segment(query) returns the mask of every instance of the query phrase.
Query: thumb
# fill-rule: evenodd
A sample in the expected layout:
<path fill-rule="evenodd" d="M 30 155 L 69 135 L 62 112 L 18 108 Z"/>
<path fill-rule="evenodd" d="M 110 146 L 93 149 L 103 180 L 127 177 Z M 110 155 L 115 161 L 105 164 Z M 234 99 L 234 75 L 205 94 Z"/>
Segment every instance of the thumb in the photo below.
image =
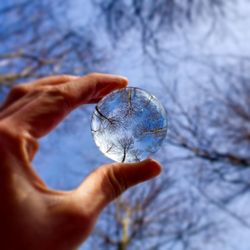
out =
<path fill-rule="evenodd" d="M 138 163 L 115 163 L 103 166 L 99 168 L 87 177 L 77 190 L 79 199 L 80 200 L 84 199 L 84 204 L 89 204 L 88 209 L 92 210 L 92 212 L 99 212 L 110 202 L 116 198 L 126 190 L 131 187 L 137 184 L 153 178 L 160 174 L 161 170 L 160 164 L 156 161 L 151 159 L 146 160 Z"/>

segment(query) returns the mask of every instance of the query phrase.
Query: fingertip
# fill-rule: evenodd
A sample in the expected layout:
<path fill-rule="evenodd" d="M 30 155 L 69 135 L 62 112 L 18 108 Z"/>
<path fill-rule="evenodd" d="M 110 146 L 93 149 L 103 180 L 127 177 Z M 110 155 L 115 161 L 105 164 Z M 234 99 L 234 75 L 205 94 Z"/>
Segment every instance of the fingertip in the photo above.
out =
<path fill-rule="evenodd" d="M 157 161 L 151 158 L 149 158 L 140 163 L 143 163 L 145 165 L 151 170 L 152 176 L 156 177 L 156 176 L 160 175 L 161 171 L 162 171 L 162 167 L 160 163 Z"/>
<path fill-rule="evenodd" d="M 91 73 L 86 76 L 84 80 L 89 79 L 88 83 L 88 93 L 87 93 L 90 98 L 87 102 L 88 103 L 95 103 L 102 99 L 105 96 L 111 92 L 115 90 L 124 88 L 126 87 L 128 83 L 128 79 L 127 78 L 123 76 L 107 74 L 99 73 Z M 85 100 L 87 99 L 85 98 L 81 98 Z"/>
<path fill-rule="evenodd" d="M 105 80 L 110 84 L 114 83 L 117 89 L 118 88 L 123 88 L 127 86 L 128 84 L 128 78 L 124 76 L 118 75 L 109 74 L 105 74 L 95 73 L 95 75 L 99 77 L 100 80 L 105 81 Z"/>
<path fill-rule="evenodd" d="M 86 78 L 86 77 L 97 80 L 102 81 L 100 82 L 106 81 L 110 81 L 115 80 L 119 81 L 123 84 L 127 84 L 128 82 L 128 78 L 124 76 L 120 75 L 111 74 L 103 73 L 91 72 L 93 73 L 90 73 L 85 76 L 82 76 Z"/>
<path fill-rule="evenodd" d="M 123 76 L 117 75 L 116 76 L 120 81 L 120 83 L 122 87 L 126 87 L 128 84 L 128 78 Z"/>

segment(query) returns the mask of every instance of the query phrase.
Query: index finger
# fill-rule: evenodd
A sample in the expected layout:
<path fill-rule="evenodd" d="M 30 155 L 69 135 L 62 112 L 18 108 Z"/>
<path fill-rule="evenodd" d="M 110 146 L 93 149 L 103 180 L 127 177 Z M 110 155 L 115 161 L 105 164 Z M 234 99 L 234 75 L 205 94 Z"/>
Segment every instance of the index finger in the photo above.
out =
<path fill-rule="evenodd" d="M 99 74 L 95 73 L 63 84 L 41 88 L 38 92 L 31 93 L 31 95 L 26 97 L 30 100 L 23 106 L 18 109 L 13 113 L 11 118 L 32 135 L 38 138 L 46 134 L 51 130 L 72 110 L 82 104 L 90 103 L 94 103 L 113 90 L 125 87 L 127 84 L 127 79 L 123 77 L 106 74 Z"/>
<path fill-rule="evenodd" d="M 1 105 L 0 110 L 2 110 L 6 108 L 22 97 L 30 91 L 38 87 L 49 85 L 56 85 L 68 82 L 76 79 L 80 77 L 69 75 L 55 75 L 53 76 L 45 77 L 32 81 L 28 83 L 15 85 L 12 89 L 4 103 Z"/>

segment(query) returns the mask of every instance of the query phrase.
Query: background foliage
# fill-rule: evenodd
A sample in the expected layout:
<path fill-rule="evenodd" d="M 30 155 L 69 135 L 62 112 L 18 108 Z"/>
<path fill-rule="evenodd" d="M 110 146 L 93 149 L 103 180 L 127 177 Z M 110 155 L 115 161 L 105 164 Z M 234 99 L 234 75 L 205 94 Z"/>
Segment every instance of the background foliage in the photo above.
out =
<path fill-rule="evenodd" d="M 250 36 L 248 31 L 250 4 L 245 0 L 228 1 L 218 0 L 156 0 L 110 0 L 66 1 L 11 0 L 0 3 L 0 86 L 2 99 L 13 85 L 47 75 L 60 74 L 74 74 L 81 75 L 91 71 L 98 71 L 122 74 L 128 76 L 133 86 L 143 87 L 157 96 L 168 110 L 170 124 L 167 142 L 155 156 L 164 165 L 164 173 L 156 180 L 131 190 L 107 208 L 98 222 L 95 232 L 81 249 L 115 249 L 119 250 L 134 249 L 188 249 L 233 249 L 242 250 L 249 249 L 250 216 L 248 207 L 250 186 L 250 92 L 249 71 L 250 47 L 248 43 Z M 41 141 L 41 150 L 34 162 L 39 173 L 51 187 L 66 189 L 75 187 L 89 171 L 106 161 L 94 146 L 89 130 L 84 131 L 89 125 L 89 118 L 93 107 L 84 107 L 76 111 L 53 133 Z"/>

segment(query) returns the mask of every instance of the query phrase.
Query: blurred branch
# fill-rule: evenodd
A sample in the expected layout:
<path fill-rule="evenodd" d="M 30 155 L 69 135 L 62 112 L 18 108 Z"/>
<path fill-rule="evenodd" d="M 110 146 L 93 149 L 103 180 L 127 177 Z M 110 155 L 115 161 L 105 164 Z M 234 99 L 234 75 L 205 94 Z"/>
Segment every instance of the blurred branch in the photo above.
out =
<path fill-rule="evenodd" d="M 145 187 L 132 190 L 128 192 L 122 197 L 117 199 L 114 205 L 112 205 L 105 211 L 103 219 L 96 230 L 96 238 L 94 235 L 94 241 L 99 241 L 99 245 L 101 249 L 112 249 L 123 250 L 133 248 L 143 249 L 147 250 L 152 249 L 156 250 L 161 249 L 162 245 L 166 249 L 173 244 L 178 244 L 183 245 L 183 249 L 187 249 L 185 247 L 190 240 L 191 236 L 199 234 L 208 231 L 214 222 L 205 222 L 205 220 L 201 220 L 202 213 L 200 213 L 196 209 L 196 213 L 192 213 L 189 202 L 194 202 L 191 197 L 179 192 L 173 187 L 174 182 L 167 178 L 164 180 L 153 181 Z M 108 231 L 104 229 L 109 226 L 109 217 L 113 227 Z M 147 244 L 142 243 L 147 240 Z"/>
<path fill-rule="evenodd" d="M 36 1 L 26 1 L 4 6 L 0 11 L 0 22 L 2 22 L 2 28 L 0 32 L 0 40 L 1 44 L 0 57 L 0 86 L 11 86 L 21 81 L 27 81 L 33 78 L 43 76 L 49 74 L 72 73 L 81 74 L 93 69 L 95 64 L 100 64 L 103 60 L 103 54 L 99 52 L 95 42 L 90 35 L 91 32 L 88 33 L 88 37 L 76 32 L 69 27 L 61 30 L 54 15 L 56 3 L 53 1 L 53 5 L 35 0 Z M 61 3 L 60 8 L 64 6 L 60 0 L 57 0 L 58 4 Z M 39 9 L 39 13 L 35 10 Z"/>

